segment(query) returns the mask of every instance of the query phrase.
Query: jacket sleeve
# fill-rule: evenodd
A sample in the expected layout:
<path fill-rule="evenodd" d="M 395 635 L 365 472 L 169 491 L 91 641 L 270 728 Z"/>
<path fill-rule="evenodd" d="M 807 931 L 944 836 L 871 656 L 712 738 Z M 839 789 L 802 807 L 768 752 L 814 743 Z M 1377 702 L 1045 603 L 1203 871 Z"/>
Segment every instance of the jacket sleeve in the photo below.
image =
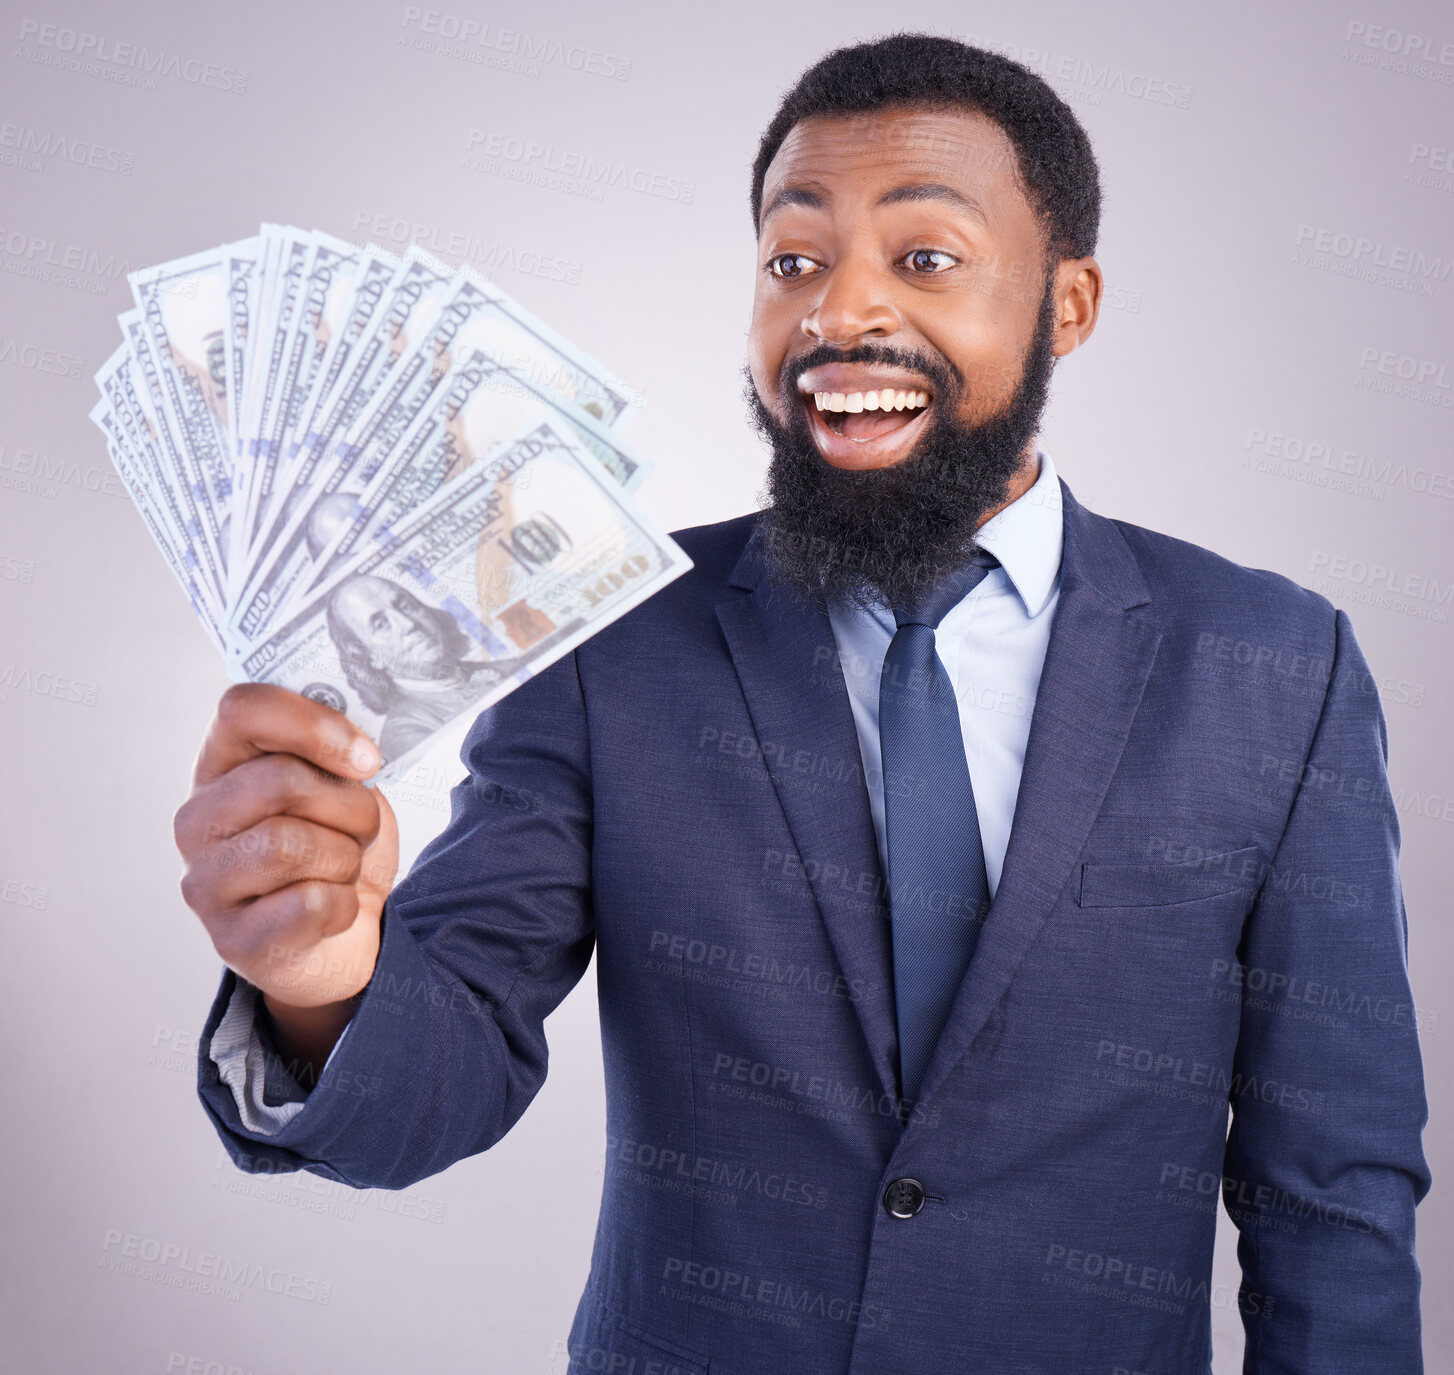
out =
<path fill-rule="evenodd" d="M 1421 1371 L 1418 1267 L 1415 1256 L 1415 1207 L 1431 1185 L 1420 1136 L 1428 1117 L 1414 1006 L 1407 971 L 1407 925 L 1398 866 L 1400 830 L 1387 778 L 1387 731 L 1375 684 L 1344 611 L 1335 611 L 1333 667 L 1320 715 L 1280 843 L 1244 930 L 1240 955 L 1241 1017 L 1223 1185 L 1223 1201 L 1238 1228 L 1247 1375 L 1414 1374 Z"/>
<path fill-rule="evenodd" d="M 461 752 L 469 774 L 452 792 L 450 821 L 391 894 L 384 909 L 379 959 L 343 1038 L 301 1106 L 285 1123 L 244 1124 L 234 1092 L 218 1073 L 211 1047 L 238 983 L 227 970 L 203 1029 L 199 1058 L 199 1097 L 236 1165 L 249 1173 L 304 1170 L 359 1188 L 402 1189 L 494 1144 L 515 1124 L 543 1083 L 548 1063 L 543 1021 L 578 981 L 589 964 L 595 937 L 590 891 L 591 807 L 586 713 L 574 652 L 559 660 L 478 717 Z"/>

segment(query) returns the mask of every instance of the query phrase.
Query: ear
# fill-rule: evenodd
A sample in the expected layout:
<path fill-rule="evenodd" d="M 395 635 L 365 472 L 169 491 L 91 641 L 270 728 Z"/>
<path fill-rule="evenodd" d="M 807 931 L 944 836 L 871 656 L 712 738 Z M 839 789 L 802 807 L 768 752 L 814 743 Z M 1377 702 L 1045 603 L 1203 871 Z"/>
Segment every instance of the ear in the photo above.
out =
<path fill-rule="evenodd" d="M 1056 269 L 1055 304 L 1056 319 L 1052 342 L 1052 352 L 1057 357 L 1064 357 L 1089 340 L 1097 322 L 1104 289 L 1104 279 L 1099 265 L 1093 257 L 1061 260 Z"/>

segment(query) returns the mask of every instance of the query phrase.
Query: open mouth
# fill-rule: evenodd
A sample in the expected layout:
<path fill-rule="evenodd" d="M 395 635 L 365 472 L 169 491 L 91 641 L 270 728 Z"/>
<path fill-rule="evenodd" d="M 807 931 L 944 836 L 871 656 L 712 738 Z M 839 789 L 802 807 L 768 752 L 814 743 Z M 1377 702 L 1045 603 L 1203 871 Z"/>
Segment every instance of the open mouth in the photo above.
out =
<path fill-rule="evenodd" d="M 809 427 L 821 456 L 840 467 L 877 467 L 904 458 L 922 429 L 935 400 L 931 392 L 923 388 L 888 386 L 856 391 L 806 390 L 799 394 L 808 416 Z"/>
<path fill-rule="evenodd" d="M 885 389 L 847 393 L 821 391 L 812 393 L 812 401 L 829 429 L 855 442 L 865 442 L 899 431 L 931 402 L 926 390 Z"/>

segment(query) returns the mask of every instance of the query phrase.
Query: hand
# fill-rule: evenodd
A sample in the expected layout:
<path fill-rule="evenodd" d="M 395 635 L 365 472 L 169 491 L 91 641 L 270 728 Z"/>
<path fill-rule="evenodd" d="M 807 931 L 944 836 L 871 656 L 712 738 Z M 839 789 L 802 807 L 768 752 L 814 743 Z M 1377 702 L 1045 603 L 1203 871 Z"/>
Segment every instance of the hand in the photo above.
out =
<path fill-rule="evenodd" d="M 275 685 L 245 684 L 227 689 L 199 753 L 190 796 L 175 815 L 175 837 L 185 863 L 183 898 L 202 921 L 224 963 L 263 992 L 275 1022 L 289 1022 L 295 1047 L 306 1041 L 325 1053 L 352 1013 L 338 1007 L 368 985 L 378 956 L 381 912 L 398 867 L 397 826 L 387 798 L 362 784 L 381 763 L 377 747 L 339 712 Z"/>

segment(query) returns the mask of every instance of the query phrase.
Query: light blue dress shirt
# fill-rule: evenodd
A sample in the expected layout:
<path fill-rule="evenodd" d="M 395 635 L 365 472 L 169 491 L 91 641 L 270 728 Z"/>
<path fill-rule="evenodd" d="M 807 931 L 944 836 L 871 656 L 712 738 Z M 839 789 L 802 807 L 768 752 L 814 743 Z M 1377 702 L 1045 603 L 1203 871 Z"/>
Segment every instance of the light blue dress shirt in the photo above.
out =
<path fill-rule="evenodd" d="M 1040 449 L 1038 477 L 1033 486 L 979 529 L 976 539 L 1001 562 L 940 620 L 935 646 L 956 693 L 966 754 L 981 830 L 990 895 L 996 892 L 1008 843 L 1030 725 L 1059 591 L 1063 530 L 1060 484 L 1050 457 Z M 878 700 L 883 661 L 896 628 L 892 612 L 885 608 L 872 613 L 835 606 L 828 610 L 854 717 L 883 871 L 887 874 Z"/>
<path fill-rule="evenodd" d="M 980 583 L 944 616 L 936 633 L 936 647 L 958 699 L 962 732 L 980 826 L 991 897 L 997 889 L 1009 839 L 1031 720 L 1059 593 L 1063 533 L 1062 498 L 1053 462 L 1043 449 L 1038 451 L 1039 474 L 1033 486 L 979 529 L 976 540 L 1000 561 Z M 878 702 L 879 676 L 896 625 L 889 610 L 867 611 L 830 606 L 829 617 L 851 703 L 883 870 L 887 873 Z M 300 1110 L 307 1095 L 299 1086 L 296 1101 L 266 1103 L 265 1051 L 254 1024 L 257 990 L 240 979 L 212 1040 L 211 1057 L 234 1095 L 243 1124 L 254 1133 L 275 1134 Z M 330 1062 L 347 1036 L 347 1027 L 329 1056 Z"/>

